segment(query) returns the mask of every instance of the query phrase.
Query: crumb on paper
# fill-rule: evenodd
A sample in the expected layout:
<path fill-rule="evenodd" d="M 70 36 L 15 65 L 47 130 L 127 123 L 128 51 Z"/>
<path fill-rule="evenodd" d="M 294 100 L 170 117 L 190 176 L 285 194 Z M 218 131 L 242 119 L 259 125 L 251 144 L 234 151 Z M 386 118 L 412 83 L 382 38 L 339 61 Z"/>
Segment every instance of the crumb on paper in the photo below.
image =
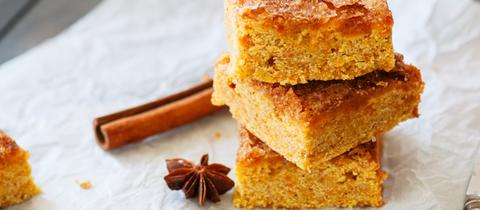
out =
<path fill-rule="evenodd" d="M 207 73 L 203 75 L 201 81 L 208 81 L 212 79 L 212 77 L 208 74 Z"/>
<path fill-rule="evenodd" d="M 220 132 L 216 132 L 215 135 L 214 135 L 216 140 L 219 140 L 221 137 L 221 133 Z"/>
<path fill-rule="evenodd" d="M 86 190 L 88 190 L 92 188 L 92 185 L 90 181 L 85 181 L 81 183 L 79 183 L 81 189 Z"/>

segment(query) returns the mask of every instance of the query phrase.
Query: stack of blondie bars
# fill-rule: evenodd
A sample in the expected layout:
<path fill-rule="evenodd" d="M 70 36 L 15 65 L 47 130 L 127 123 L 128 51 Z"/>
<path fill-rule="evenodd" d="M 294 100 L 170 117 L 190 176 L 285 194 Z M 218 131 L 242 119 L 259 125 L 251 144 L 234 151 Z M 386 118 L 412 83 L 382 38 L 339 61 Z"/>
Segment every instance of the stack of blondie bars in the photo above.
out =
<path fill-rule="evenodd" d="M 236 187 L 234 202 L 235 207 L 262 207 L 305 208 L 369 206 L 381 206 L 383 184 L 386 174 L 381 168 L 382 134 L 401 122 L 418 116 L 417 110 L 423 86 L 420 71 L 415 67 L 404 63 L 401 55 L 394 53 L 392 42 L 393 17 L 385 0 L 225 0 L 227 34 L 230 50 L 229 54 L 223 55 L 215 65 L 214 91 L 212 101 L 215 105 L 228 105 L 234 118 L 240 123 L 240 145 L 237 152 Z"/>

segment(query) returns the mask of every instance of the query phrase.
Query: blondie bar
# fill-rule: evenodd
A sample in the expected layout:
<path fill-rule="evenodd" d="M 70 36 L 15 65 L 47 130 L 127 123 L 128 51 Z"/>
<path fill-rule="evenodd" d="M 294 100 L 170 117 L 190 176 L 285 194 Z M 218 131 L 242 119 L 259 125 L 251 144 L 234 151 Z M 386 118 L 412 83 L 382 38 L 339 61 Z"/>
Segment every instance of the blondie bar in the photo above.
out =
<path fill-rule="evenodd" d="M 300 169 L 267 146 L 245 129 L 241 129 L 240 146 L 237 152 L 236 176 L 237 180 L 234 198 L 234 206 L 252 208 L 256 207 L 271 208 L 311 208 L 334 207 L 382 206 L 382 186 L 387 174 L 381 170 L 381 163 L 380 163 L 382 142 L 380 137 L 376 137 L 376 141 L 363 144 L 327 162 L 315 162 L 310 173 Z"/>
<path fill-rule="evenodd" d="M 316 81 L 292 86 L 266 83 L 248 79 L 240 80 L 232 79 L 227 72 L 230 60 L 228 55 L 224 55 L 215 65 L 216 71 L 212 101 L 214 105 L 228 105 L 233 116 L 238 121 L 275 151 L 303 169 L 309 169 L 314 161 L 327 161 L 361 144 L 369 141 L 375 135 L 389 130 L 402 121 L 418 116 L 417 108 L 420 101 L 420 95 L 424 87 L 419 70 L 413 66 L 404 64 L 402 58 L 398 56 L 395 68 L 390 72 L 376 71 L 352 80 Z"/>
<path fill-rule="evenodd" d="M 28 163 L 29 154 L 18 146 L 12 139 L 0 131 L 0 208 L 2 208 L 23 202 L 38 194 L 40 191 L 38 187 L 34 183 L 30 174 L 32 169 Z"/>
<path fill-rule="evenodd" d="M 386 0 L 361 0 L 351 1 L 329 0 L 226 0 L 225 5 L 226 16 L 225 21 L 232 62 L 231 75 L 237 78 L 249 78 L 270 83 L 291 84 L 305 83 L 310 80 L 322 80 L 351 79 L 381 69 L 388 71 L 394 67 L 394 52 L 392 42 L 392 33 L 393 19 Z"/>

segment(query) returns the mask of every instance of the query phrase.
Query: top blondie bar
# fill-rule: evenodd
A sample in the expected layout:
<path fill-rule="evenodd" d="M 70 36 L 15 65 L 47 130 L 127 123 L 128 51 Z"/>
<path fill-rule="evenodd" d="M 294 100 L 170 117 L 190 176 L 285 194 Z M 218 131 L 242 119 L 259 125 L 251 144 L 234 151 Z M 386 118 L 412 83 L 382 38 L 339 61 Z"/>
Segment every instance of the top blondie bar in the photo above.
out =
<path fill-rule="evenodd" d="M 395 61 L 392 40 L 392 32 L 393 20 L 392 15 L 385 0 L 226 0 L 225 6 L 226 16 L 225 22 L 232 61 L 231 76 L 241 79 L 247 78 L 270 83 L 292 84 L 306 83 L 310 80 L 342 80 L 351 79 L 378 70 L 388 71 L 394 68 Z"/>

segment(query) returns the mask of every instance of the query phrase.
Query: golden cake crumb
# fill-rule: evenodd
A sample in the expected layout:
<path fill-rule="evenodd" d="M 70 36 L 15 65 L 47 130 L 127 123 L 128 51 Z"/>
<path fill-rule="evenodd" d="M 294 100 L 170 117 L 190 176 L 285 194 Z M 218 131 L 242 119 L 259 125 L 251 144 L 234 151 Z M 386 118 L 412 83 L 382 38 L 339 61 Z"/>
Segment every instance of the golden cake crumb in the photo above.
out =
<path fill-rule="evenodd" d="M 92 185 L 90 181 L 85 181 L 81 183 L 80 182 L 80 187 L 85 190 L 87 190 L 92 188 Z"/>
<path fill-rule="evenodd" d="M 221 135 L 222 136 L 220 132 L 216 132 L 215 135 L 215 139 L 217 140 L 221 139 Z"/>
<path fill-rule="evenodd" d="M 212 76 L 211 76 L 208 74 L 204 74 L 202 77 L 201 81 L 207 81 L 212 80 Z"/>

